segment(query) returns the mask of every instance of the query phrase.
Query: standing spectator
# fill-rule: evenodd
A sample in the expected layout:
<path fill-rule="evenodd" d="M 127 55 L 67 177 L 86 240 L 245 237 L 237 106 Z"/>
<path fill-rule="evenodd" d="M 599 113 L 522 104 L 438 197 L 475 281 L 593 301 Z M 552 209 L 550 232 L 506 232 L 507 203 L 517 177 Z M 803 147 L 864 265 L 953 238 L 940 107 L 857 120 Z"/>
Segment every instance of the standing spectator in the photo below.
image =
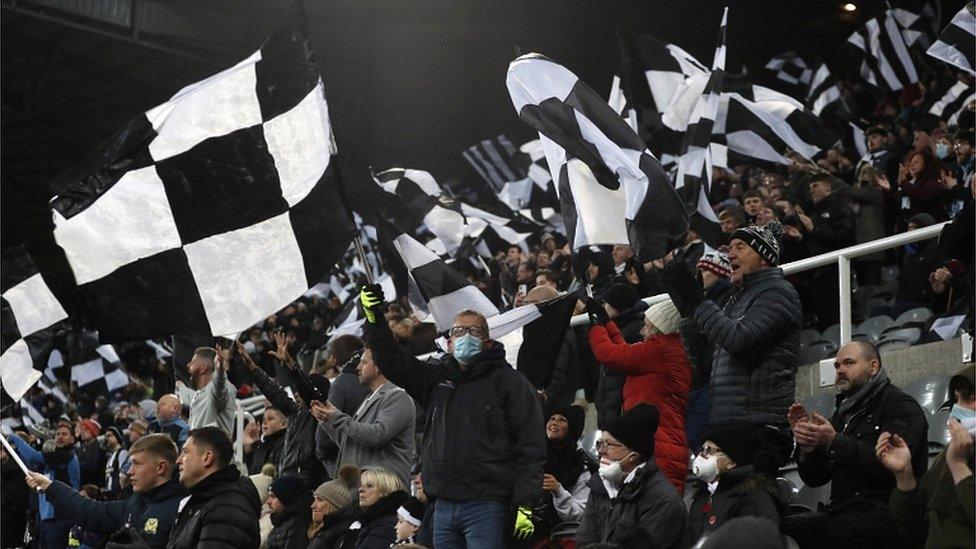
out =
<path fill-rule="evenodd" d="M 700 447 L 701 435 L 708 422 L 710 410 L 709 383 L 714 353 L 714 343 L 701 336 L 701 332 L 693 318 L 681 318 L 678 329 L 691 365 L 691 383 L 685 417 L 686 445 L 695 452 Z M 704 254 L 695 266 L 701 277 L 705 297 L 723 309 L 732 291 L 732 286 L 729 280 L 731 273 L 731 265 L 726 253 L 718 251 Z"/>
<path fill-rule="evenodd" d="M 875 456 L 876 434 L 884 432 L 895 433 L 908 444 L 913 456 L 913 469 L 918 476 L 925 472 L 927 463 L 926 448 L 927 427 L 925 414 L 914 399 L 897 388 L 889 380 L 876 347 L 868 342 L 853 341 L 840 348 L 835 359 L 836 386 L 839 391 L 836 410 L 829 421 L 815 411 L 811 416 L 799 403 L 790 407 L 789 420 L 796 439 L 798 472 L 805 485 L 817 487 L 831 482 L 830 502 L 825 512 L 797 516 L 784 523 L 784 532 L 794 538 L 801 547 L 899 547 L 905 545 L 887 503 L 896 479 Z"/>
<path fill-rule="evenodd" d="M 877 441 L 876 453 L 879 460 L 896 478 L 896 488 L 892 490 L 889 503 L 895 522 L 902 537 L 917 546 L 970 548 L 974 546 L 974 508 L 976 489 L 973 476 L 974 464 L 973 439 L 976 434 L 976 391 L 974 387 L 974 369 L 972 365 L 964 368 L 951 378 L 950 383 L 953 405 L 949 427 L 951 438 L 949 445 L 936 459 L 929 469 L 919 481 L 913 467 L 914 458 L 908 445 L 899 435 L 883 432 Z"/>
<path fill-rule="evenodd" d="M 155 434 L 141 438 L 131 449 L 132 459 L 131 475 L 133 494 L 123 501 L 99 502 L 89 498 L 60 481 L 54 481 L 43 475 L 34 472 L 26 481 L 33 488 L 43 491 L 59 515 L 83 526 L 86 531 L 109 535 L 130 525 L 142 541 L 152 548 L 165 548 L 176 518 L 178 505 L 187 493 L 185 489 L 174 476 L 177 451 L 174 443 L 165 435 Z"/>
<path fill-rule="evenodd" d="M 885 230 L 884 207 L 884 196 L 883 191 L 877 182 L 878 174 L 873 166 L 865 165 L 857 173 L 856 183 L 848 189 L 848 196 L 856 216 L 854 224 L 855 230 L 855 240 L 857 244 L 861 244 L 882 238 L 887 235 Z M 881 283 L 881 271 L 885 256 L 885 252 L 878 252 L 873 254 L 857 258 L 855 264 L 857 271 L 859 283 L 865 285 L 877 285 Z"/>
<path fill-rule="evenodd" d="M 318 429 L 324 429 L 339 447 L 338 465 L 351 464 L 368 464 L 391 471 L 400 479 L 401 485 L 406 486 L 410 478 L 410 468 L 416 452 L 415 433 L 415 409 L 413 401 L 405 391 L 388 380 L 374 362 L 372 351 L 368 347 L 362 354 L 358 368 L 359 383 L 371 391 L 354 415 L 345 414 L 329 402 L 314 404 L 312 412 L 320 423 Z"/>
<path fill-rule="evenodd" d="M 930 275 L 944 265 L 947 258 L 938 243 L 937 237 L 907 244 L 901 247 L 901 256 L 898 274 L 898 283 L 895 303 L 890 314 L 895 317 L 907 310 L 918 307 L 929 307 L 934 309 L 935 296 L 930 287 Z M 932 226 L 936 222 L 929 214 L 921 213 L 913 216 L 908 220 L 906 231 Z"/>
<path fill-rule="evenodd" d="M 105 469 L 107 457 L 98 439 L 101 434 L 101 426 L 96 420 L 86 419 L 80 422 L 78 431 L 81 443 L 78 448 L 77 453 L 81 476 L 81 484 L 93 484 L 102 488 L 105 480 Z"/>
<path fill-rule="evenodd" d="M 281 411 L 269 404 L 265 408 L 261 426 L 262 432 L 262 439 L 253 445 L 251 461 L 248 473 L 252 475 L 260 472 L 265 464 L 273 464 L 277 468 L 283 453 L 287 424 L 287 418 Z"/>
<path fill-rule="evenodd" d="M 104 472 L 105 476 L 104 492 L 109 499 L 116 499 L 122 489 L 120 476 L 130 469 L 129 452 L 122 445 L 122 435 L 118 428 L 113 425 L 107 428 L 104 437 L 106 447 L 109 451 Z"/>
<path fill-rule="evenodd" d="M 605 302 L 588 301 L 588 311 L 593 318 L 598 317 L 615 321 L 614 325 L 620 338 L 626 343 L 636 343 L 643 340 L 641 333 L 644 322 L 643 314 L 649 306 L 641 300 L 636 290 L 628 284 L 619 283 L 611 286 L 604 294 Z M 608 422 L 622 413 L 623 401 L 623 390 L 627 377 L 626 373 L 603 364 L 591 342 L 590 349 L 600 366 L 600 377 L 597 390 L 596 403 L 599 427 L 603 428 Z M 592 337 L 587 340 L 592 342 Z"/>
<path fill-rule="evenodd" d="M 339 410 L 348 415 L 354 414 L 370 391 L 360 384 L 356 372 L 363 347 L 362 339 L 353 335 L 342 335 L 330 341 L 330 351 L 327 364 L 338 369 L 340 373 L 332 380 L 327 399 Z M 323 463 L 328 474 L 336 469 L 336 459 L 338 452 L 338 447 L 324 430 L 315 429 L 316 455 Z"/>
<path fill-rule="evenodd" d="M 236 409 L 236 388 L 227 378 L 227 369 L 229 365 L 218 354 L 218 350 L 206 347 L 196 349 L 188 365 L 189 372 L 194 391 L 180 384 L 180 402 L 188 402 L 190 407 L 189 424 L 191 429 L 214 425 L 220 427 L 230 436 L 234 428 Z"/>
<path fill-rule="evenodd" d="M 354 521 L 358 510 L 353 504 L 356 488 L 359 482 L 360 472 L 359 467 L 352 465 L 346 465 L 339 468 L 335 479 L 322 483 L 314 492 L 311 507 L 311 523 L 308 531 L 309 549 L 330 549 L 341 546 L 350 524 Z"/>
<path fill-rule="evenodd" d="M 27 516 L 30 494 L 27 486 L 22 480 L 24 475 L 20 468 L 4 448 L 0 446 L 0 484 L 3 488 L 0 494 L 0 521 L 4 525 L 0 531 L 0 547 L 6 548 L 22 546 L 27 525 Z"/>
<path fill-rule="evenodd" d="M 802 321 L 801 305 L 795 289 L 784 279 L 782 269 L 778 268 L 779 248 L 776 231 L 778 223 L 765 226 L 741 228 L 734 233 L 728 253 L 732 270 L 730 279 L 735 288 L 725 307 L 704 296 L 702 286 L 694 272 L 684 262 L 671 262 L 665 272 L 669 292 L 676 307 L 683 317 L 694 319 L 702 338 L 714 345 L 710 386 L 711 413 L 710 425 L 734 421 L 748 421 L 766 437 L 759 450 L 776 456 L 765 461 L 771 469 L 762 472 L 772 474 L 788 460 L 792 446 L 784 417 L 794 397 L 799 347 L 799 332 Z"/>
<path fill-rule="evenodd" d="M 763 207 L 763 194 L 757 189 L 750 189 L 743 194 L 743 207 L 745 214 L 745 225 L 759 224 L 758 219 Z"/>
<path fill-rule="evenodd" d="M 388 549 L 396 539 L 397 512 L 401 505 L 409 499 L 401 484 L 397 475 L 383 468 L 370 468 L 362 471 L 358 494 L 358 514 L 342 544 L 342 549 Z"/>
<path fill-rule="evenodd" d="M 944 221 L 947 217 L 945 206 L 946 189 L 940 180 L 940 167 L 934 156 L 926 150 L 921 152 L 915 151 L 909 153 L 899 171 L 899 183 L 900 201 L 903 219 L 919 213 L 926 213 L 930 215 L 937 221 Z"/>
<path fill-rule="evenodd" d="M 737 208 L 727 208 L 719 213 L 718 218 L 723 237 L 725 239 L 730 239 L 732 234 L 744 224 L 744 220 L 741 211 Z M 724 239 L 722 242 L 727 242 Z"/>
<path fill-rule="evenodd" d="M 259 547 L 260 533 L 258 523 L 261 505 L 255 486 L 248 478 L 243 476 L 233 463 L 233 447 L 229 437 L 222 428 L 212 426 L 193 429 L 178 458 L 181 483 L 190 490 L 190 497 L 182 503 L 167 548 L 172 549 L 190 549 L 208 546 L 247 548 Z"/>
<path fill-rule="evenodd" d="M 973 174 L 976 169 L 976 160 L 973 153 L 972 130 L 959 130 L 954 137 L 954 149 L 957 162 L 956 170 L 944 170 L 941 177 L 941 181 L 947 192 L 947 216 L 951 219 L 955 219 L 963 209 L 965 205 L 972 197 Z"/>
<path fill-rule="evenodd" d="M 271 511 L 271 519 L 273 527 L 263 547 L 267 549 L 305 549 L 308 544 L 307 532 L 310 524 L 310 517 L 309 510 L 312 498 L 303 479 L 297 475 L 283 474 L 273 481 L 269 489 L 267 501 Z"/>
<path fill-rule="evenodd" d="M 687 520 L 684 504 L 671 484 L 654 463 L 654 434 L 658 426 L 658 410 L 649 404 L 640 404 L 610 422 L 597 446 L 600 459 L 599 475 L 590 479 L 590 493 L 576 537 L 578 547 L 591 543 L 611 543 L 620 547 L 666 549 L 685 547 Z"/>
<path fill-rule="evenodd" d="M 45 442 L 41 452 L 36 450 L 20 437 L 15 435 L 8 438 L 15 450 L 28 467 L 33 471 L 42 472 L 44 477 L 51 480 L 58 480 L 76 490 L 80 488 L 80 465 L 74 450 L 75 439 L 69 421 L 63 420 L 58 423 L 54 440 Z M 36 496 L 37 507 L 36 516 L 38 523 L 37 547 L 44 549 L 62 549 L 66 546 L 67 540 L 73 521 L 57 511 L 45 493 L 41 493 Z"/>
<path fill-rule="evenodd" d="M 156 418 L 150 425 L 151 432 L 161 432 L 167 434 L 180 448 L 186 440 L 189 430 L 189 426 L 181 417 L 182 404 L 179 397 L 174 394 L 163 395 L 157 402 L 156 413 Z"/>
<path fill-rule="evenodd" d="M 540 407 L 531 383 L 504 360 L 504 346 L 489 338 L 487 322 L 481 313 L 467 310 L 456 315 L 449 331 L 448 356 L 443 363 L 425 363 L 404 354 L 394 343 L 386 322 L 376 322 L 383 300 L 382 289 L 376 285 L 363 289 L 359 298 L 366 312 L 365 337 L 380 371 L 431 411 L 422 450 L 424 491 L 434 500 L 434 546 L 494 548 L 503 547 L 512 524 L 511 509 L 518 509 L 516 523 L 525 528 L 527 510 L 541 494 L 543 464 L 545 460 L 545 441 Z"/>
<path fill-rule="evenodd" d="M 685 429 L 685 411 L 691 380 L 691 366 L 678 333 L 679 314 L 669 299 L 651 306 L 644 314 L 643 341 L 627 344 L 614 322 L 610 320 L 596 302 L 590 302 L 587 309 L 592 318 L 589 336 L 591 347 L 597 359 L 608 369 L 625 375 L 622 410 L 626 411 L 641 403 L 653 404 L 660 412 L 660 424 L 654 435 L 655 460 L 658 467 L 672 483 L 679 494 L 683 495 L 688 463 L 688 451 Z"/>
<path fill-rule="evenodd" d="M 552 409 L 571 405 L 575 399 L 576 393 L 581 384 L 582 376 L 578 344 L 575 329 L 567 328 L 563 337 L 557 356 L 550 372 L 543 371 L 541 367 L 530 370 L 520 369 L 541 393 L 544 404 Z M 558 293 L 552 286 L 540 285 L 528 292 L 525 300 L 526 304 L 543 302 L 558 297 Z M 533 367 L 541 363 L 532 359 L 526 366 Z M 523 338 L 536 337 L 528 332 L 523 332 Z M 543 335 L 548 335 L 547 332 L 539 332 Z"/>

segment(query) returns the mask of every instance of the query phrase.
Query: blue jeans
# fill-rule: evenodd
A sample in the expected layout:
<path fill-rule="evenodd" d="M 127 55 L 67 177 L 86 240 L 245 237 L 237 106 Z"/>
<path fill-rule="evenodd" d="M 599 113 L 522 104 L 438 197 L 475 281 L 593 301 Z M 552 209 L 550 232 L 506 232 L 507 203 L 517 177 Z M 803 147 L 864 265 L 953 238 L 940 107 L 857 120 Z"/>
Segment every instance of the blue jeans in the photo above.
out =
<path fill-rule="evenodd" d="M 501 502 L 489 501 L 455 502 L 440 499 L 435 502 L 433 532 L 434 546 L 440 549 L 470 548 L 485 549 L 504 549 L 511 530 L 514 528 L 507 506 Z"/>

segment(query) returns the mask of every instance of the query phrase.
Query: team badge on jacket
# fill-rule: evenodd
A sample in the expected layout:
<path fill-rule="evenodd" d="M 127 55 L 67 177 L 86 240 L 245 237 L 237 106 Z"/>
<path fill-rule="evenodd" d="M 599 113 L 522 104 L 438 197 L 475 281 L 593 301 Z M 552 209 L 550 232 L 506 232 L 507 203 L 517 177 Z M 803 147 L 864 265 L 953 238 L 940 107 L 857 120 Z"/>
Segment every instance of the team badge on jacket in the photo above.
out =
<path fill-rule="evenodd" d="M 150 518 L 145 521 L 144 527 L 144 532 L 151 534 L 156 534 L 158 527 L 158 518 Z"/>

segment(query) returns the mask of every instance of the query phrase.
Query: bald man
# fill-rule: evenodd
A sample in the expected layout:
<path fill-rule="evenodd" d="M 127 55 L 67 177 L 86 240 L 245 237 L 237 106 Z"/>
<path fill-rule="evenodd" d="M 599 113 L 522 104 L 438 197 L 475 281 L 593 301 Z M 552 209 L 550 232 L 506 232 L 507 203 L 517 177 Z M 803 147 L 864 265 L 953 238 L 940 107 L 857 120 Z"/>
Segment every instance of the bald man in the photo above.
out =
<path fill-rule="evenodd" d="M 150 430 L 155 433 L 166 433 L 181 449 L 183 444 L 187 439 L 189 431 L 189 426 L 181 417 L 182 404 L 180 398 L 174 394 L 165 394 L 157 402 L 157 417 L 150 425 Z"/>

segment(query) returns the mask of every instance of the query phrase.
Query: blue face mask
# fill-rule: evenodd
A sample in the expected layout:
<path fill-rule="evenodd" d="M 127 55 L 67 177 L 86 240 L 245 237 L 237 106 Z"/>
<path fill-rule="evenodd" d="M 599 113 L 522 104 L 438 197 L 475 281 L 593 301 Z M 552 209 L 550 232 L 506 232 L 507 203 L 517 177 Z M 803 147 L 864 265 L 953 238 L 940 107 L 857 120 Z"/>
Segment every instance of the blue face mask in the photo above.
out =
<path fill-rule="evenodd" d="M 952 406 L 950 413 L 950 422 L 954 419 L 959 421 L 960 424 L 968 431 L 976 436 L 976 410 L 972 410 L 958 405 L 958 404 Z"/>
<path fill-rule="evenodd" d="M 949 155 L 949 145 L 942 143 L 936 145 L 935 149 L 936 155 L 939 159 L 946 159 Z"/>
<path fill-rule="evenodd" d="M 462 364 L 470 364 L 476 356 L 482 351 L 483 344 L 482 340 L 470 334 L 465 334 L 453 340 L 453 355 L 458 362 Z"/>

